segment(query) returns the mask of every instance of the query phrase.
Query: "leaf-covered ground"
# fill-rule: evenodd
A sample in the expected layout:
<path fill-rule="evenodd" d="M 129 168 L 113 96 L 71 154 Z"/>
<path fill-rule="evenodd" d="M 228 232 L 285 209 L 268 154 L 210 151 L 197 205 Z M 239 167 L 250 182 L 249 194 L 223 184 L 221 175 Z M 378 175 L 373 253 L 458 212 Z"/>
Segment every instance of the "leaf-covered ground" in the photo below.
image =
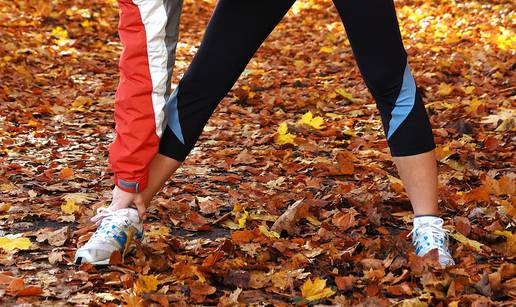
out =
<path fill-rule="evenodd" d="M 509 1 L 443 1 L 399 0 L 396 5 L 412 69 L 425 98 L 438 145 L 441 205 L 451 237 L 451 246 L 457 265 L 442 271 L 433 264 L 435 254 L 424 258 L 415 257 L 407 236 L 411 223 L 411 208 L 390 158 L 375 105 L 360 77 L 342 27 L 330 1 L 301 0 L 268 39 L 207 126 L 200 142 L 185 164 L 150 207 L 145 240 L 136 253 L 123 260 L 114 253 L 111 267 L 73 266 L 72 261 L 75 248 L 85 243 L 93 231 L 88 220 L 97 208 L 108 203 L 112 180 L 107 165 L 107 148 L 113 136 L 113 98 L 118 78 L 117 61 L 121 48 L 116 31 L 117 9 L 115 0 L 70 1 L 0 0 L 0 272 L 0 305 L 89 305 L 252 306 L 324 305 L 349 306 L 512 306 L 516 298 L 515 175 L 514 169 L 515 113 L 515 61 L 514 5 Z M 185 2 L 175 81 L 179 79 L 195 52 L 215 2 L 190 0 Z M 285 211 L 287 223 L 279 238 L 272 225 Z"/>

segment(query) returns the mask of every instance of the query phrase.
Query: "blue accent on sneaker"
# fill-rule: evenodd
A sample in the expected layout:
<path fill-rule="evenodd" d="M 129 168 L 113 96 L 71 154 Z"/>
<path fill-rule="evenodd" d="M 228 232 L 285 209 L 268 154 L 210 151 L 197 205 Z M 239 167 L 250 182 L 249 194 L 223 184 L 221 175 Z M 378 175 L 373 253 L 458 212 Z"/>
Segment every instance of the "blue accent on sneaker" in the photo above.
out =
<path fill-rule="evenodd" d="M 125 245 L 127 241 L 127 235 L 125 231 L 121 231 L 117 234 L 113 234 L 113 238 L 119 243 L 121 248 L 123 248 Z"/>

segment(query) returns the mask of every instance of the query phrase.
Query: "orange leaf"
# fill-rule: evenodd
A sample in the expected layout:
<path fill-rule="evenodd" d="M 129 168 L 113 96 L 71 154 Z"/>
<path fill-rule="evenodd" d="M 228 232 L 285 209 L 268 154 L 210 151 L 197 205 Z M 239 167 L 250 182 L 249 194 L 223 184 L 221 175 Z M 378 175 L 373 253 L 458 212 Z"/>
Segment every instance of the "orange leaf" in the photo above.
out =
<path fill-rule="evenodd" d="M 14 293 L 16 293 L 24 288 L 24 281 L 21 279 L 17 278 L 13 280 L 12 280 L 6 290 L 9 292 Z"/>
<path fill-rule="evenodd" d="M 41 287 L 33 286 L 29 286 L 21 290 L 16 293 L 17 296 L 35 296 L 40 295 L 44 292 L 43 291 Z"/>
<path fill-rule="evenodd" d="M 255 236 L 253 231 L 245 230 L 241 230 L 243 231 L 236 231 L 232 233 L 232 240 L 236 243 L 247 243 L 251 241 Z"/>
<path fill-rule="evenodd" d="M 73 176 L 74 174 L 74 172 L 72 168 L 66 167 L 60 171 L 59 178 L 62 180 L 64 180 Z"/>

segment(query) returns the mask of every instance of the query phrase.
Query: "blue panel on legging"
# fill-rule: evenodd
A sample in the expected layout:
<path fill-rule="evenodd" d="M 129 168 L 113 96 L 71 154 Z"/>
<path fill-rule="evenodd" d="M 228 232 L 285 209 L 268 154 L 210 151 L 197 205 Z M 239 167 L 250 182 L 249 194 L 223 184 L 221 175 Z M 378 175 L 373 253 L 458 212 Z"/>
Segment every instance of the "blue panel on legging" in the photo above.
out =
<path fill-rule="evenodd" d="M 167 110 L 168 116 L 167 121 L 168 125 L 177 138 L 181 141 L 184 145 L 185 143 L 180 123 L 179 119 L 178 106 L 178 97 L 177 99 L 178 91 L 178 86 L 170 97 L 168 101 Z"/>
<path fill-rule="evenodd" d="M 391 113 L 391 119 L 389 123 L 389 129 L 387 138 L 390 139 L 394 133 L 408 116 L 414 106 L 416 93 L 416 86 L 415 81 L 411 73 L 409 66 L 407 62 L 404 73 L 401 90 L 395 103 L 395 106 Z"/>

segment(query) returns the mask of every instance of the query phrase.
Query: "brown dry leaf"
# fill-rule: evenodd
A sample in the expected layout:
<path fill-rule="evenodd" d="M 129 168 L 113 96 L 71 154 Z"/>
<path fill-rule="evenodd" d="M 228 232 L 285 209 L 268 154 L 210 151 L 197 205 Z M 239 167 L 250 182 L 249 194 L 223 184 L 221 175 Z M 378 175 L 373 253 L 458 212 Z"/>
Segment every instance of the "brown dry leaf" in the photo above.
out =
<path fill-rule="evenodd" d="M 220 298 L 219 302 L 217 306 L 220 307 L 239 307 L 240 305 L 238 301 L 238 298 L 242 292 L 242 288 L 237 288 L 237 289 L 228 295 L 226 294 Z"/>
<path fill-rule="evenodd" d="M 54 231 L 41 233 L 37 236 L 36 241 L 41 243 L 42 242 L 47 241 L 51 246 L 60 247 L 58 246 L 63 246 L 70 236 L 70 231 L 67 225 L 64 227 Z"/>
<path fill-rule="evenodd" d="M 217 212 L 219 208 L 222 204 L 220 201 L 215 200 L 210 197 L 196 197 L 199 205 L 200 211 L 204 214 L 212 214 Z"/>
<path fill-rule="evenodd" d="M 276 221 L 272 226 L 270 230 L 275 232 L 280 233 L 285 230 L 290 234 L 296 233 L 295 225 L 298 220 L 303 217 L 303 213 L 307 211 L 307 204 L 302 202 L 304 200 L 298 200 L 287 209 Z"/>
<path fill-rule="evenodd" d="M 60 251 L 53 251 L 49 254 L 48 259 L 49 263 L 54 265 L 55 264 L 62 261 L 63 259 L 64 252 Z"/>
<path fill-rule="evenodd" d="M 144 299 L 136 295 L 128 293 L 122 293 L 121 295 L 124 306 L 131 307 L 143 307 Z"/>
<path fill-rule="evenodd" d="M 336 214 L 332 219 L 331 221 L 333 225 L 338 226 L 341 231 L 345 231 L 357 225 L 357 220 L 356 222 L 355 217 L 358 213 L 356 210 L 352 209 L 345 209 L 345 211 L 341 211 Z"/>

